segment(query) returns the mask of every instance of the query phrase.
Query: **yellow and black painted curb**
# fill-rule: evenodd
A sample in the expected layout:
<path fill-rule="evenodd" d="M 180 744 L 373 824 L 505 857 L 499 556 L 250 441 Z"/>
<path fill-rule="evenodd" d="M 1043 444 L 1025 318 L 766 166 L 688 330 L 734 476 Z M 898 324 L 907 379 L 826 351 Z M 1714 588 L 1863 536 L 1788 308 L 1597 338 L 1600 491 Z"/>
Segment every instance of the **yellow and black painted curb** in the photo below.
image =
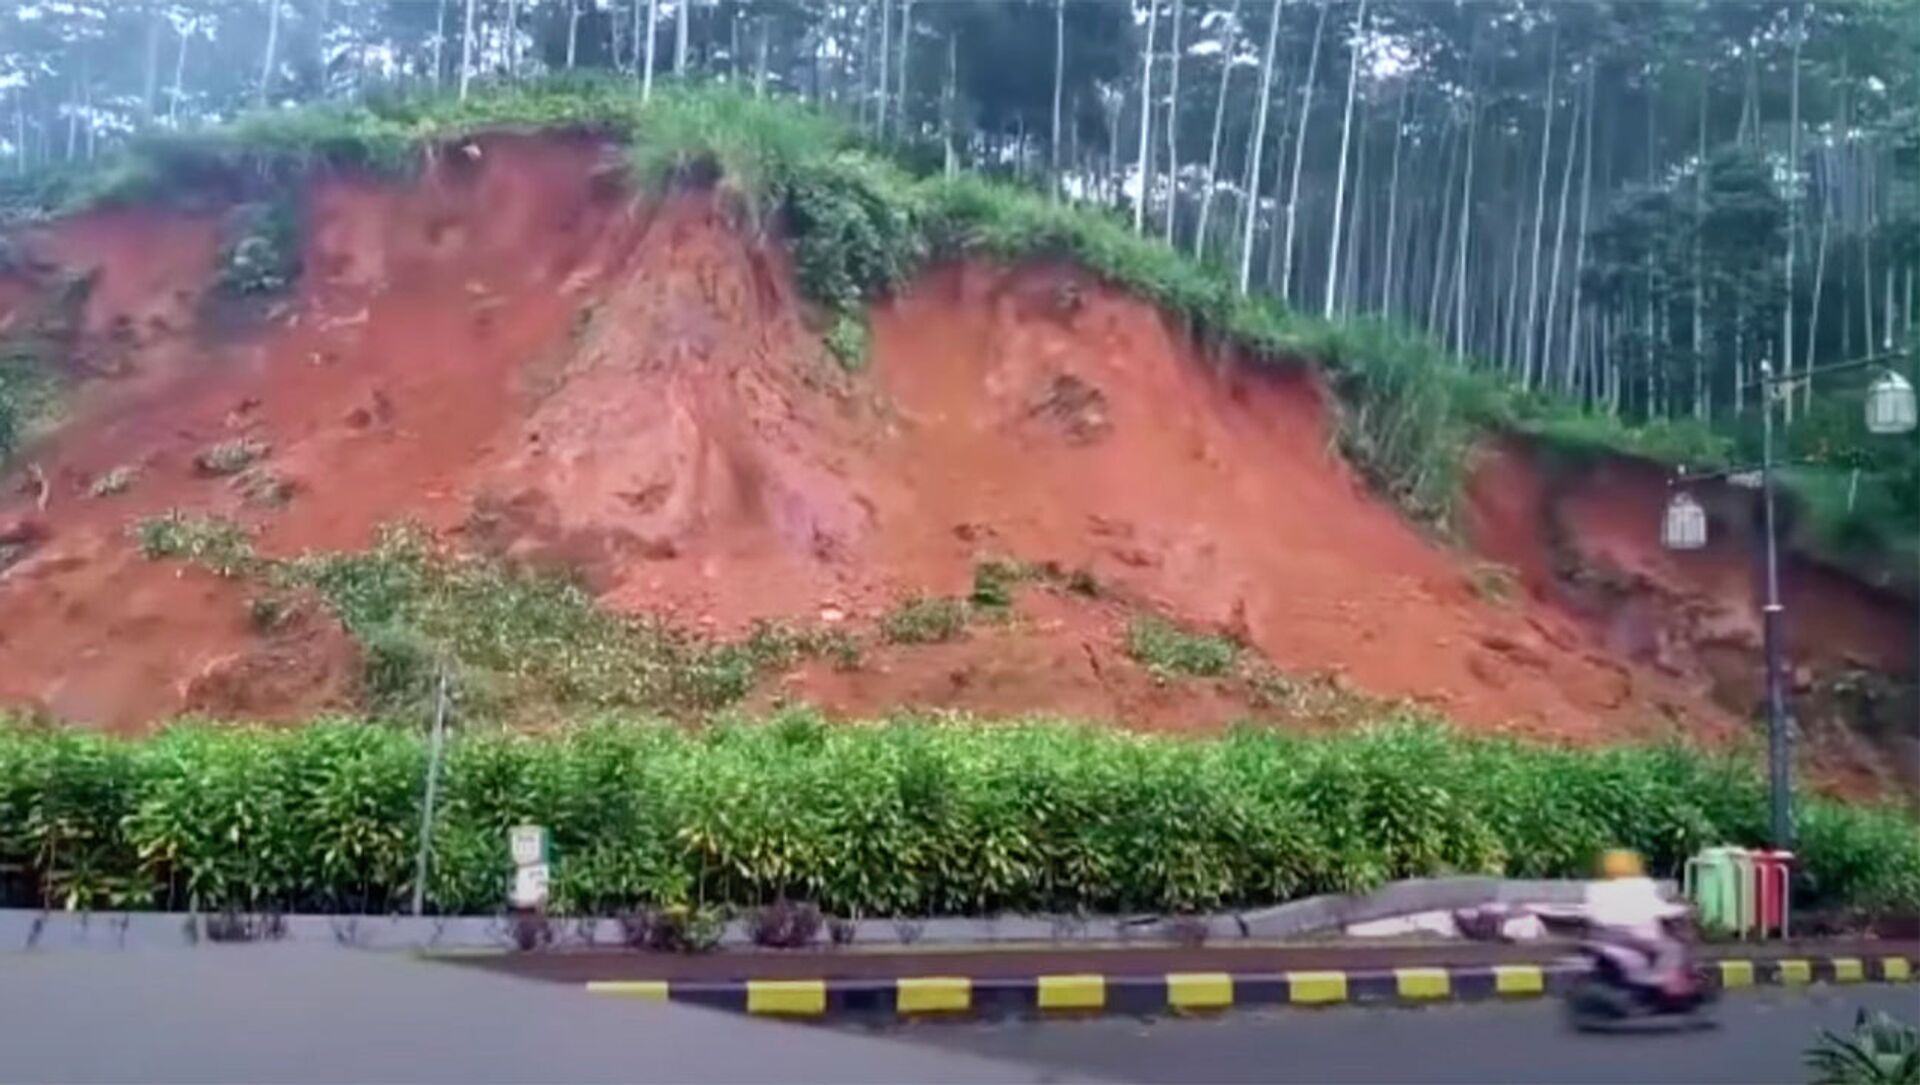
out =
<path fill-rule="evenodd" d="M 1435 968 L 1408 967 L 1374 971 L 1206 972 L 1147 974 L 1047 974 L 1017 977 L 926 976 L 868 979 L 588 982 L 587 989 L 597 994 L 707 1006 L 758 1015 L 817 1018 L 827 1016 L 1013 1016 L 1039 1014 L 1148 1014 L 1214 1012 L 1246 1007 L 1399 1004 L 1533 998 L 1561 992 L 1575 972 L 1563 966 L 1530 964 Z M 1911 981 L 1920 971 L 1914 960 L 1903 956 L 1729 959 L 1706 962 L 1709 980 L 1724 991 L 1755 987 Z"/>

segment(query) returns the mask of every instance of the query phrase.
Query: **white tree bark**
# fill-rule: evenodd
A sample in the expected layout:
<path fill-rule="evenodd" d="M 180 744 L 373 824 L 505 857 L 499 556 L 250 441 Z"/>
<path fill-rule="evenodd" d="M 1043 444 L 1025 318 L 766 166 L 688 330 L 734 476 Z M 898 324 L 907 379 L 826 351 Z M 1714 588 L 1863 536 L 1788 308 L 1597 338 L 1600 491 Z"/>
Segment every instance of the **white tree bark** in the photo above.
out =
<path fill-rule="evenodd" d="M 911 55 L 912 21 L 913 0 L 901 0 L 901 17 L 900 21 L 897 68 L 897 122 L 903 132 L 911 135 L 908 92 L 909 59 Z"/>
<path fill-rule="evenodd" d="M 1168 194 L 1164 227 L 1164 242 L 1170 246 L 1174 245 L 1178 203 L 1180 162 L 1178 156 L 1179 104 L 1182 43 L 1181 39 L 1183 0 L 1173 0 L 1172 13 L 1172 36 L 1170 52 L 1170 97 L 1167 123 L 1165 130 L 1167 150 Z"/>
<path fill-rule="evenodd" d="M 1581 105 L 1575 87 L 1576 97 L 1568 125 L 1562 182 L 1558 208 L 1555 243 L 1546 301 L 1541 350 L 1540 378 L 1542 386 L 1548 384 L 1555 362 L 1554 349 L 1556 324 L 1572 185 L 1576 138 L 1581 118 Z"/>
<path fill-rule="evenodd" d="M 184 80 L 189 40 L 197 28 L 197 19 L 189 19 L 179 32 L 179 42 L 174 72 L 173 88 L 169 105 L 169 126 L 177 128 L 179 107 L 184 95 Z M 24 138 L 22 134 L 20 145 L 24 157 Z"/>
<path fill-rule="evenodd" d="M 1309 63 L 1304 83 L 1299 123 L 1297 127 L 1292 172 L 1285 209 L 1285 232 L 1282 277 L 1280 292 L 1283 298 L 1292 299 L 1297 211 L 1301 173 L 1311 105 L 1314 94 L 1318 60 L 1329 8 L 1329 0 L 1320 0 L 1320 11 L 1310 52 Z"/>
<path fill-rule="evenodd" d="M 659 0 L 647 0 L 646 15 L 644 34 L 644 64 L 642 78 L 642 103 L 650 101 L 656 65 L 656 43 Z M 636 33 L 642 32 L 636 28 Z"/>
<path fill-rule="evenodd" d="M 1402 86 L 1394 136 L 1394 145 L 1389 178 L 1385 252 L 1383 256 L 1384 269 L 1378 306 L 1383 313 L 1391 313 L 1395 305 L 1394 282 L 1398 244 L 1398 214 L 1402 155 L 1408 111 L 1411 99 L 1411 82 Z"/>
<path fill-rule="evenodd" d="M 1704 224 L 1708 92 L 1707 75 L 1703 71 L 1699 90 L 1695 169 L 1693 239 L 1692 253 L 1693 275 L 1692 305 L 1693 317 L 1691 338 L 1693 381 L 1693 414 L 1697 419 L 1706 420 L 1711 414 L 1711 396 L 1706 383 L 1704 277 L 1703 242 Z"/>
<path fill-rule="evenodd" d="M 958 159 L 955 136 L 957 100 L 957 37 L 951 30 L 948 35 L 947 66 L 947 77 L 943 96 L 942 123 L 944 146 L 944 175 L 949 179 L 958 175 Z"/>
<path fill-rule="evenodd" d="M 1062 190 L 1061 152 L 1062 142 L 1065 35 L 1064 21 L 1065 0 L 1054 0 L 1055 27 L 1054 79 L 1050 131 L 1050 156 L 1051 178 L 1049 187 L 1057 198 Z"/>
<path fill-rule="evenodd" d="M 568 0 L 568 14 L 566 56 L 565 67 L 570 71 L 576 67 L 578 27 L 581 16 L 579 0 Z"/>
<path fill-rule="evenodd" d="M 890 102 L 892 88 L 890 74 L 892 19 L 892 0 L 880 0 L 881 31 L 878 76 L 877 129 L 881 139 L 886 139 L 889 132 Z"/>
<path fill-rule="evenodd" d="M 1343 118 L 1341 145 L 1337 174 L 1336 196 L 1328 256 L 1328 267 L 1322 317 L 1331 318 L 1335 311 L 1341 255 L 1342 230 L 1345 208 L 1346 184 L 1354 101 L 1364 37 L 1367 0 L 1360 0 L 1354 23 L 1350 51 L 1350 71 Z"/>
<path fill-rule="evenodd" d="M 1588 73 L 1586 124 L 1584 138 L 1580 215 L 1578 227 L 1569 320 L 1568 358 L 1563 389 L 1570 396 L 1577 387 L 1582 341 L 1578 330 L 1581 317 L 1586 251 L 1591 203 L 1593 164 L 1592 158 L 1595 102 L 1595 67 L 1589 66 Z"/>
<path fill-rule="evenodd" d="M 1539 293 L 1538 289 L 1548 169 L 1552 148 L 1552 135 L 1557 79 L 1557 44 L 1558 30 L 1556 26 L 1553 33 L 1550 51 L 1547 90 L 1543 105 L 1542 144 L 1534 211 L 1533 247 L 1530 259 L 1525 336 L 1521 349 L 1522 363 L 1521 387 L 1528 389 L 1534 387 Z"/>
<path fill-rule="evenodd" d="M 690 12 L 693 0 L 678 0 L 676 7 L 675 66 L 674 70 L 676 78 L 685 79 L 687 70 L 689 48 Z"/>
<path fill-rule="evenodd" d="M 503 39 L 507 72 L 509 81 L 517 81 L 519 42 L 518 0 L 507 0 L 506 18 Z"/>
<path fill-rule="evenodd" d="M 1793 38 L 1791 57 L 1790 100 L 1787 219 L 1782 308 L 1783 335 L 1780 347 L 1782 355 L 1780 373 L 1791 379 L 1794 369 L 1795 324 L 1794 319 L 1794 287 L 1799 223 L 1800 183 L 1799 129 L 1800 121 L 1800 61 L 1803 33 L 1803 13 L 1790 32 Z M 1785 417 L 1791 423 L 1795 412 L 1794 397 L 1784 396 Z"/>
<path fill-rule="evenodd" d="M 448 0 L 437 0 L 436 28 L 431 50 L 431 61 L 433 70 L 430 84 L 438 91 L 443 79 L 443 51 Z"/>
<path fill-rule="evenodd" d="M 468 96 L 473 66 L 473 52 L 475 29 L 475 14 L 476 0 L 466 0 L 460 76 L 458 95 L 463 102 Z"/>
<path fill-rule="evenodd" d="M 1144 233 L 1146 207 L 1151 198 L 1149 158 L 1152 114 L 1151 105 L 1152 63 L 1157 27 L 1158 0 L 1148 0 L 1149 17 L 1147 35 L 1142 56 L 1142 76 L 1140 96 L 1140 138 L 1137 170 L 1136 174 L 1139 190 L 1134 209 L 1134 229 L 1137 235 Z M 1058 57 L 1056 67 L 1056 111 L 1059 98 Z"/>
<path fill-rule="evenodd" d="M 1456 219 L 1457 243 L 1455 275 L 1455 322 L 1454 353 L 1462 358 L 1466 353 L 1466 310 L 1468 258 L 1473 224 L 1472 199 L 1476 159 L 1475 146 L 1480 105 L 1476 88 L 1469 86 L 1467 105 L 1469 116 L 1464 138 L 1463 178 L 1460 203 Z"/>
<path fill-rule="evenodd" d="M 1234 0 L 1225 32 L 1226 38 L 1222 52 L 1222 65 L 1213 124 L 1206 178 L 1206 186 L 1202 194 L 1193 247 L 1194 258 L 1202 260 L 1208 239 L 1208 222 L 1217 184 L 1217 174 L 1222 140 L 1224 116 L 1233 61 L 1237 48 L 1237 33 L 1240 21 L 1241 0 Z"/>
<path fill-rule="evenodd" d="M 1249 291 L 1253 243 L 1257 219 L 1261 164 L 1267 125 L 1271 109 L 1271 88 L 1277 48 L 1278 31 L 1284 7 L 1284 0 L 1275 0 L 1271 16 L 1264 50 L 1256 126 L 1252 139 L 1238 277 L 1238 289 L 1243 296 Z"/>
<path fill-rule="evenodd" d="M 277 52 L 282 0 L 268 0 L 269 16 L 269 28 L 264 50 L 264 58 L 256 105 L 263 107 L 268 104 L 271 88 L 273 72 L 277 62 Z"/>

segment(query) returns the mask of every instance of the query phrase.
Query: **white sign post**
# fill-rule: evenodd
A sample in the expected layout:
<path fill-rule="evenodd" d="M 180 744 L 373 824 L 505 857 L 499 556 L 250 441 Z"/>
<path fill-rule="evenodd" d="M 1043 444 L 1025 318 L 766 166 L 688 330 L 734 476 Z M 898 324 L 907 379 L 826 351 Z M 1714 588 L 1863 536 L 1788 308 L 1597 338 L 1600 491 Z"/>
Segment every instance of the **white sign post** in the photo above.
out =
<path fill-rule="evenodd" d="M 516 869 L 508 903 L 514 908 L 528 910 L 542 909 L 548 901 L 550 882 L 550 871 L 547 833 L 544 827 L 536 825 L 522 825 L 511 828 L 509 835 L 510 852 Z"/>

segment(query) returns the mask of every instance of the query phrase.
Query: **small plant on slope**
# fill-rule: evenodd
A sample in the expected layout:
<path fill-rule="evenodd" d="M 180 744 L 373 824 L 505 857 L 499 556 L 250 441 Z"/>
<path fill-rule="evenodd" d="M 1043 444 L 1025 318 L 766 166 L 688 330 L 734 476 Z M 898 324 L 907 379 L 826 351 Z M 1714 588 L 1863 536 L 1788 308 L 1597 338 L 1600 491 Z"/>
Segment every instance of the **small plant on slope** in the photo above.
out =
<path fill-rule="evenodd" d="M 1156 676 L 1163 679 L 1175 675 L 1211 678 L 1231 674 L 1239 658 L 1240 646 L 1229 638 L 1187 631 L 1162 618 L 1151 616 L 1135 618 L 1129 625 L 1127 648 L 1130 655 Z"/>

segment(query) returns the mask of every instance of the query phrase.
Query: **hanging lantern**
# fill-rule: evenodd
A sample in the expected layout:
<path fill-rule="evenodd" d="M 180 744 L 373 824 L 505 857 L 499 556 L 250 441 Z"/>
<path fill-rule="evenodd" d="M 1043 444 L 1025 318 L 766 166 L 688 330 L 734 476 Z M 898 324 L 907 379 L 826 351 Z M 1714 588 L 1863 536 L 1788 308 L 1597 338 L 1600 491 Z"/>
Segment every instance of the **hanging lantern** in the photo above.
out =
<path fill-rule="evenodd" d="M 1913 386 L 1898 373 L 1888 370 L 1869 387 L 1866 403 L 1866 422 L 1868 430 L 1875 434 L 1890 435 L 1912 432 L 1916 426 L 1916 396 Z"/>
<path fill-rule="evenodd" d="M 1705 510 L 1689 493 L 1679 492 L 1668 502 L 1662 527 L 1661 543 L 1667 549 L 1681 551 L 1699 550 L 1707 544 L 1707 520 Z"/>

